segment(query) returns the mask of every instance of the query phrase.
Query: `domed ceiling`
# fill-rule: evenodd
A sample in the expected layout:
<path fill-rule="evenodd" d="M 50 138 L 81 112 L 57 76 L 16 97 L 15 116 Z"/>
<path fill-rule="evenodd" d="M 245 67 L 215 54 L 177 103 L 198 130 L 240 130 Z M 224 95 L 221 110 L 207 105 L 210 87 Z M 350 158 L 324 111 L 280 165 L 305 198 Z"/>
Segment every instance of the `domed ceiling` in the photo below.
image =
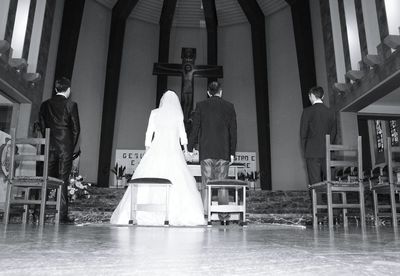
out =
<path fill-rule="evenodd" d="M 174 15 L 173 26 L 178 27 L 198 27 L 205 28 L 204 14 L 201 0 L 177 0 L 176 10 Z M 241 8 L 237 0 L 215 0 L 216 9 L 219 26 L 227 26 L 247 22 L 246 17 Z M 136 19 L 151 23 L 158 24 L 163 4 L 163 0 L 139 0 L 136 6 L 130 16 Z M 255 0 L 257 1 L 265 16 L 267 16 L 279 10 L 288 5 L 285 0 Z M 118 0 L 96 0 L 111 9 Z"/>

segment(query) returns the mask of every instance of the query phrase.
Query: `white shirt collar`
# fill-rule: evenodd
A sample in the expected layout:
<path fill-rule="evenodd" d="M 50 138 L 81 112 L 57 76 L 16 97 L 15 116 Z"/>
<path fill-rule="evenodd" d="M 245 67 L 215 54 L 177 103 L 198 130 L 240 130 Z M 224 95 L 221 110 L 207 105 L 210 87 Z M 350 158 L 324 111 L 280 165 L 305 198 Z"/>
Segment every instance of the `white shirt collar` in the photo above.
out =
<path fill-rule="evenodd" d="M 58 95 L 63 96 L 66 98 L 67 98 L 65 94 L 66 93 L 56 93 L 57 97 Z"/>
<path fill-rule="evenodd" d="M 316 99 L 313 104 L 313 105 L 317 103 L 322 103 L 324 102 L 320 99 Z"/>

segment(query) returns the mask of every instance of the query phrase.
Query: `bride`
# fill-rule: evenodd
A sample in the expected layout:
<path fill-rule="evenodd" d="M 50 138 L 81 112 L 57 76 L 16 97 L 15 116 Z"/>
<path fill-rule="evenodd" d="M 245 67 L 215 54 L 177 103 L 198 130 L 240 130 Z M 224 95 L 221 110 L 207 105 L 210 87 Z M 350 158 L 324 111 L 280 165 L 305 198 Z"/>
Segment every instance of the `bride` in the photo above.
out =
<path fill-rule="evenodd" d="M 196 183 L 187 166 L 180 144 L 183 145 L 186 153 L 187 137 L 183 122 L 183 115 L 179 100 L 174 91 L 167 90 L 161 98 L 159 108 L 152 110 L 149 119 L 145 140 L 146 152 L 131 179 L 146 177 L 153 177 L 169 179 L 172 183 L 170 191 L 169 206 L 169 221 L 170 225 L 183 226 L 192 226 L 205 224 L 203 207 L 201 197 L 196 187 Z M 128 224 L 130 219 L 131 205 L 131 185 L 130 185 L 116 209 L 113 213 L 110 222 L 112 224 Z M 137 203 L 156 203 L 165 201 L 165 192 L 161 188 L 149 187 L 139 187 L 137 195 Z M 136 211 L 136 220 L 138 225 L 164 225 L 164 217 L 162 213 L 142 211 Z"/>

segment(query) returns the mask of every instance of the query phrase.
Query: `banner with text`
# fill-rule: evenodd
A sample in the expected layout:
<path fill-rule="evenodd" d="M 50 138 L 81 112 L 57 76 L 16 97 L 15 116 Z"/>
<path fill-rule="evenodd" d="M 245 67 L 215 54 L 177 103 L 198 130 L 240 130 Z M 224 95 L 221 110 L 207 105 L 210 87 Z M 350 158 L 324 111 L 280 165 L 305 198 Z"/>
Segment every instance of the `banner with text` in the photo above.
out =
<path fill-rule="evenodd" d="M 116 155 L 115 162 L 118 163 L 118 166 L 126 167 L 125 174 L 133 174 L 145 152 L 145 150 L 116 149 Z M 256 159 L 256 152 L 236 152 L 235 163 L 240 163 L 244 164 L 244 171 L 248 173 L 255 172 L 257 164 Z"/>

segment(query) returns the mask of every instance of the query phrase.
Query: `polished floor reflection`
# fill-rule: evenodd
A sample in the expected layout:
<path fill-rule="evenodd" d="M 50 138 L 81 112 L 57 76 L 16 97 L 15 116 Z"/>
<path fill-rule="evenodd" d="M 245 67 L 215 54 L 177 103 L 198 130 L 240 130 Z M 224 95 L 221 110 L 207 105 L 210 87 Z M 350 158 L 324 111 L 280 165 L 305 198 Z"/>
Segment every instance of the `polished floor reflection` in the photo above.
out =
<path fill-rule="evenodd" d="M 326 227 L 316 231 L 299 227 L 279 225 L 252 225 L 243 229 L 236 225 L 225 227 L 201 228 L 119 227 L 108 225 L 62 225 L 58 226 L 47 225 L 42 229 L 32 225 L 25 226 L 19 225 L 0 226 L 0 275 L 400 275 L 400 245 L 399 232 L 389 227 L 375 228 L 371 227 L 364 231 L 359 228 L 351 228 L 346 232 L 342 228 L 329 231 Z"/>

